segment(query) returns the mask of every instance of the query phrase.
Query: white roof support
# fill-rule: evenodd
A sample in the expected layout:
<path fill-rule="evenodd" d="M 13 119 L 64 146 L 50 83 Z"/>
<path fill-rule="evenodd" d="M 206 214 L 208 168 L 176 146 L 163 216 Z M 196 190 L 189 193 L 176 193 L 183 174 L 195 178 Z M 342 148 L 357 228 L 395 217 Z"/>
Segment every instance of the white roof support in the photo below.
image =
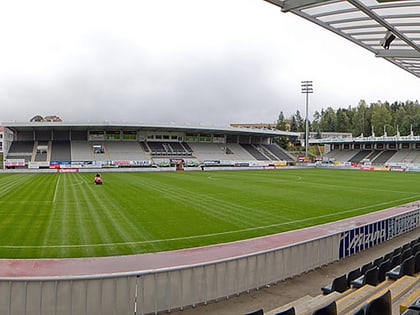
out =
<path fill-rule="evenodd" d="M 420 78 L 420 1 L 410 0 L 297 0 L 264 0 L 280 7 L 283 12 L 291 12 L 323 27 L 372 52 L 376 56 L 384 59 Z"/>

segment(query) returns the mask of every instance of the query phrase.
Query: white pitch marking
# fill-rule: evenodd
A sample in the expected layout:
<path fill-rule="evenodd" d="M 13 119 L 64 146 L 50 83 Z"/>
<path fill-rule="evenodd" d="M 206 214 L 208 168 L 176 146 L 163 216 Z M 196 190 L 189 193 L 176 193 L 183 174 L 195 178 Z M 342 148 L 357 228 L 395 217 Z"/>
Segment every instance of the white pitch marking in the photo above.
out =
<path fill-rule="evenodd" d="M 56 201 L 56 199 L 58 188 L 59 183 L 61 176 L 61 172 L 59 175 L 58 181 L 57 179 L 54 195 L 53 198 L 53 203 L 57 202 Z"/>

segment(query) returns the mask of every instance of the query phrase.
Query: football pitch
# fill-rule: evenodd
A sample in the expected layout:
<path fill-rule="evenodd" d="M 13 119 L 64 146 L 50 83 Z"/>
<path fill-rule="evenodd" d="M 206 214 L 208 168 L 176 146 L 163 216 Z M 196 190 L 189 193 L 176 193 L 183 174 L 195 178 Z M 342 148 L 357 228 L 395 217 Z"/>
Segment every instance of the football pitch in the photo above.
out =
<path fill-rule="evenodd" d="M 122 255 L 171 250 L 233 241 L 307 227 L 367 213 L 420 199 L 420 173 L 381 172 L 320 169 L 282 169 L 284 170 L 250 171 L 103 173 L 104 185 L 93 184 L 94 173 L 16 174 L 0 174 L 0 258 L 56 258 Z"/>

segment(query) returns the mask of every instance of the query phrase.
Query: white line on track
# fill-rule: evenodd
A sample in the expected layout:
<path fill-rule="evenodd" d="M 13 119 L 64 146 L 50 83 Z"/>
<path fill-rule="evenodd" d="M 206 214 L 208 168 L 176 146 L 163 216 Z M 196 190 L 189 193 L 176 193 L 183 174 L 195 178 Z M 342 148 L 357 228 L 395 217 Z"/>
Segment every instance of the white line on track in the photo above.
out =
<path fill-rule="evenodd" d="M 314 220 L 321 218 L 330 217 L 345 213 L 355 212 L 377 206 L 381 206 L 389 204 L 394 202 L 398 202 L 413 198 L 413 196 L 410 198 L 405 198 L 388 202 L 380 203 L 363 207 L 348 210 L 337 213 L 334 213 L 320 216 L 285 222 L 263 226 L 232 231 L 209 234 L 175 238 L 156 240 L 135 241 L 131 242 L 110 243 L 94 244 L 65 245 L 6 245 L 0 246 L 0 248 L 11 249 L 30 249 L 53 248 L 87 248 L 117 246 L 128 246 L 149 244 L 163 242 L 178 241 L 183 240 L 204 238 L 225 235 L 239 233 L 256 230 L 281 226 L 291 224 L 299 223 L 307 221 Z"/>

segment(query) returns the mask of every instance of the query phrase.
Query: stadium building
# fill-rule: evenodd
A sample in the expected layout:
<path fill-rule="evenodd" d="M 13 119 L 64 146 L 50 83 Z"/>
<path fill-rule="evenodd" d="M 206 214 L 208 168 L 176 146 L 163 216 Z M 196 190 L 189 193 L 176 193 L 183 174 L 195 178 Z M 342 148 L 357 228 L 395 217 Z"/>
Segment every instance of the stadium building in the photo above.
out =
<path fill-rule="evenodd" d="M 396 135 L 391 137 L 387 136 L 354 137 L 316 139 L 311 139 L 310 144 L 316 146 L 323 146 L 324 148 L 322 161 L 329 163 L 359 165 L 364 164 L 378 166 L 385 166 L 395 169 L 403 170 L 408 169 L 415 170 L 420 169 L 420 136 L 416 136 L 412 133 L 407 136 Z"/>
<path fill-rule="evenodd" d="M 216 166 L 268 166 L 276 163 L 291 164 L 295 163 L 295 158 L 276 144 L 274 139 L 281 136 L 298 137 L 298 133 L 261 129 L 205 127 L 200 126 L 146 125 L 132 124 L 88 123 L 74 124 L 59 122 L 31 122 L 27 123 L 3 123 L 3 132 L 7 137 L 3 139 L 3 168 L 84 168 L 169 166 L 181 161 L 187 166 L 209 165 Z"/>

